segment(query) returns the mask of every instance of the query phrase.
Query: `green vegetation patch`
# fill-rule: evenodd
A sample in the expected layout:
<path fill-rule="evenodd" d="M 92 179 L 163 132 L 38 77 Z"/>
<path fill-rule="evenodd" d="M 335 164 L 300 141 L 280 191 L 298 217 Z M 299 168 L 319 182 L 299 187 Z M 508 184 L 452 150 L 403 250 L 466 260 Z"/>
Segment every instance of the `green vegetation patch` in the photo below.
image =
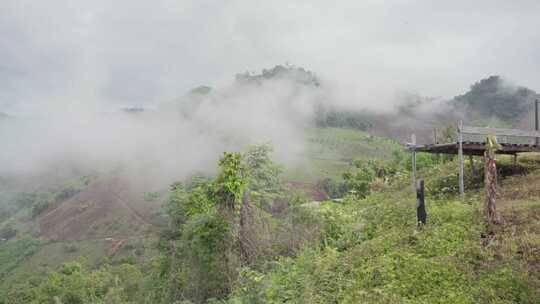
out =
<path fill-rule="evenodd" d="M 35 253 L 39 249 L 42 244 L 40 240 L 30 237 L 24 237 L 20 239 L 15 239 L 4 243 L 0 243 L 0 281 L 4 280 L 16 267 L 28 257 Z"/>
<path fill-rule="evenodd" d="M 244 271 L 245 276 L 237 287 L 236 295 L 230 303 L 536 303 L 540 299 L 531 273 L 521 271 L 513 257 L 499 259 L 481 243 L 481 235 L 486 229 L 477 211 L 478 207 L 475 203 L 446 200 L 430 201 L 428 205 L 428 224 L 420 228 L 415 224 L 414 198 L 401 191 L 374 194 L 363 200 L 351 200 L 331 210 L 333 221 L 340 224 L 340 232 L 332 236 L 333 242 L 326 242 L 324 246 L 306 248 L 295 257 L 281 258 L 267 272 Z M 350 214 L 356 214 L 355 220 L 351 220 Z M 352 242 L 350 235 L 356 235 Z"/>

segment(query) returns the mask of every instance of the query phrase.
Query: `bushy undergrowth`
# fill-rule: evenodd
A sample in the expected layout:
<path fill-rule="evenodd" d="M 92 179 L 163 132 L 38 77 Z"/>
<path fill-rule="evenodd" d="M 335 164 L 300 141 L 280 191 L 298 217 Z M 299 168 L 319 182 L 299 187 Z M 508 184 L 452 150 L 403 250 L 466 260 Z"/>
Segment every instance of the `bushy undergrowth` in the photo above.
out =
<path fill-rule="evenodd" d="M 459 182 L 458 159 L 453 160 L 429 166 L 419 172 L 418 178 L 424 178 L 426 182 L 426 192 L 429 196 L 441 199 L 451 197 L 459 194 Z M 537 164 L 529 161 L 522 161 L 515 163 L 508 157 L 498 156 L 497 164 L 498 178 L 501 182 L 509 176 L 516 176 L 524 175 L 537 169 Z M 469 192 L 476 192 L 483 187 L 484 164 L 478 156 L 471 162 L 467 159 L 464 164 L 464 182 L 465 190 Z"/>
<path fill-rule="evenodd" d="M 264 147 L 251 147 L 245 154 L 225 153 L 220 162 L 220 171 L 215 178 L 194 178 L 188 181 L 171 185 L 169 198 L 165 205 L 171 224 L 161 234 L 158 255 L 139 269 L 132 265 L 122 266 L 128 277 L 118 267 L 106 266 L 94 271 L 86 271 L 77 264 L 67 264 L 61 269 L 48 275 L 44 282 L 11 291 L 9 299 L 24 298 L 29 303 L 155 303 L 408 303 L 538 303 L 540 299 L 538 286 L 540 275 L 526 268 L 536 263 L 535 254 L 538 250 L 537 228 L 533 225 L 526 229 L 502 228 L 501 239 L 494 241 L 479 212 L 478 190 L 481 184 L 482 166 L 466 167 L 466 188 L 470 191 L 466 201 L 457 200 L 457 168 L 455 160 L 426 157 L 417 177 L 426 179 L 428 223 L 418 227 L 415 211 L 416 200 L 412 193 L 410 175 L 401 158 L 395 157 L 393 163 L 357 162 L 348 177 L 352 187 L 363 192 L 353 192 L 340 202 L 307 203 L 286 193 L 279 178 L 280 169 L 271 162 L 268 156 L 270 149 Z M 501 172 L 529 172 L 529 166 L 515 166 L 504 159 L 500 164 Z M 512 231 L 526 234 L 517 241 Z M 378 180 L 382 180 L 382 187 L 374 188 Z M 274 204 L 284 204 L 279 209 Z"/>
<path fill-rule="evenodd" d="M 413 198 L 397 194 L 381 193 L 360 201 L 352 201 L 342 206 L 335 206 L 332 216 L 340 223 L 340 232 L 334 242 L 328 243 L 324 246 L 309 247 L 300 252 L 296 257 L 282 258 L 272 264 L 268 272 L 261 272 L 244 270 L 243 276 L 230 303 L 536 303 L 539 299 L 527 276 L 519 272 L 511 260 L 497 260 L 481 245 L 480 236 L 485 229 L 476 211 L 477 205 L 449 200 L 431 202 L 428 208 L 429 216 L 428 225 L 418 228 L 415 221 Z M 350 235 L 356 235 L 351 241 Z M 326 232 L 333 234 L 331 229 Z"/>
<path fill-rule="evenodd" d="M 42 281 L 23 283 L 11 289 L 0 303 L 12 304 L 45 303 L 68 303 L 72 304 L 93 303 L 97 304 L 102 303 L 131 303 L 138 295 L 142 274 L 135 266 L 127 264 L 118 265 L 113 267 L 109 266 L 102 267 L 98 270 L 90 271 L 83 268 L 79 263 L 74 262 L 70 262 L 63 265 L 59 271 L 51 272 Z"/>
<path fill-rule="evenodd" d="M 0 282 L 3 281 L 10 272 L 12 270 L 22 261 L 28 256 L 34 253 L 38 249 L 41 244 L 40 240 L 30 237 L 23 237 L 23 238 L 15 240 L 8 241 L 4 243 L 0 243 Z"/>

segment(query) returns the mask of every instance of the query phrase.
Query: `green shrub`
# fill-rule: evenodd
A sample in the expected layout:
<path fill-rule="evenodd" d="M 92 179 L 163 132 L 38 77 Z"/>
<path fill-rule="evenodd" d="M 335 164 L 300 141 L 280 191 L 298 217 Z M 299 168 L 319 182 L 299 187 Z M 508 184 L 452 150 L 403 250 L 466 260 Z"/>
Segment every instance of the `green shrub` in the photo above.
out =
<path fill-rule="evenodd" d="M 150 202 L 158 200 L 160 197 L 160 196 L 159 192 L 145 192 L 143 196 L 145 201 L 146 201 Z"/>
<path fill-rule="evenodd" d="M 8 224 L 1 228 L 0 229 L 0 239 L 8 240 L 15 237 L 17 234 L 17 230 L 10 225 Z"/>
<path fill-rule="evenodd" d="M 74 262 L 69 262 L 64 264 L 58 272 L 50 272 L 37 286 L 25 285 L 21 288 L 13 289 L 8 293 L 4 303 L 9 304 L 22 303 L 21 298 L 25 300 L 25 303 L 73 303 L 77 304 L 96 303 L 132 303 L 136 299 L 142 277 L 141 273 L 134 266 L 128 265 L 120 265 L 115 267 L 105 266 L 93 271 L 86 270 L 81 264 Z"/>
<path fill-rule="evenodd" d="M 36 217 L 46 210 L 48 209 L 51 204 L 51 202 L 47 200 L 40 200 L 36 202 L 35 202 L 31 210 L 32 217 Z"/>

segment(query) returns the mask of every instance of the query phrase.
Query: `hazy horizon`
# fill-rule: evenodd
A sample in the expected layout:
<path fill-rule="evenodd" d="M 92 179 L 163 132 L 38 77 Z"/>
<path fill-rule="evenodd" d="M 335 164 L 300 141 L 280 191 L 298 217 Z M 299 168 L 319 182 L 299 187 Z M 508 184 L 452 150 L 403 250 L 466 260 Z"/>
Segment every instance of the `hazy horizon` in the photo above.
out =
<path fill-rule="evenodd" d="M 320 1 L 273 1 L 264 3 L 243 1 L 216 2 L 212 1 L 95 1 L 84 3 L 68 1 L 49 1 L 45 2 L 2 0 L 0 4 L 0 111 L 22 113 L 70 107 L 97 110 L 130 106 L 149 107 L 181 96 L 190 89 L 204 84 L 220 88 L 229 85 L 236 73 L 256 71 L 287 62 L 310 69 L 337 92 L 346 91 L 349 102 L 370 105 L 373 100 L 388 102 L 401 90 L 428 96 L 450 98 L 465 91 L 471 83 L 493 74 L 500 75 L 518 84 L 535 89 L 540 78 L 534 71 L 540 67 L 540 60 L 535 55 L 540 49 L 540 40 L 535 32 L 540 23 L 535 13 L 540 7 L 538 1 L 456 1 L 435 4 L 431 1 L 342 1 L 335 3 Z"/>

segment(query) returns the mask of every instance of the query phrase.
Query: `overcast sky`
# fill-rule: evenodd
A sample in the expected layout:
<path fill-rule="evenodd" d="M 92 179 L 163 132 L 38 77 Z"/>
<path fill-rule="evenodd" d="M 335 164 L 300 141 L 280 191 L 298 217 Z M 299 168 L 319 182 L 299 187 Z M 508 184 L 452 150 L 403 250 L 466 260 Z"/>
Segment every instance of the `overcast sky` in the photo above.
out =
<path fill-rule="evenodd" d="M 203 84 L 220 87 L 229 84 L 237 72 L 256 71 L 287 62 L 309 68 L 333 86 L 349 89 L 356 103 L 371 103 L 382 92 L 388 96 L 403 90 L 424 95 L 450 97 L 464 92 L 471 83 L 492 74 L 499 74 L 519 84 L 540 91 L 540 1 L 432 1 L 360 1 L 279 1 L 273 0 L 217 1 L 193 0 L 113 1 L 109 0 L 71 1 L 0 0 L 0 111 L 22 112 L 74 104 L 100 109 L 130 105 L 150 105 L 180 96 L 191 88 Z"/>

